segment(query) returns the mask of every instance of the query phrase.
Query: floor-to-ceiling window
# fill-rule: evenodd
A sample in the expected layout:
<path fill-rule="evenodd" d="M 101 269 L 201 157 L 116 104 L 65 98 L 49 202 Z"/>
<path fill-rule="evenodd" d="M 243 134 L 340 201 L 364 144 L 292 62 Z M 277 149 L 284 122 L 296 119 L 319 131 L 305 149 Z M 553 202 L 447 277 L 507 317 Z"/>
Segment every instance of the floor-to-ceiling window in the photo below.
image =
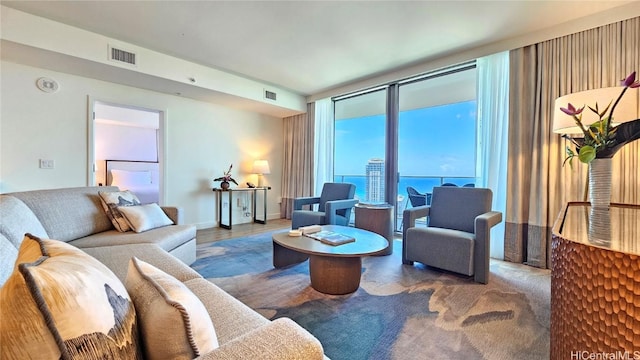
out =
<path fill-rule="evenodd" d="M 386 96 L 386 87 L 362 94 L 345 98 L 335 101 L 335 140 L 334 163 L 334 181 L 339 182 L 348 182 L 356 185 L 356 197 L 362 202 L 385 202 L 385 196 L 386 112 L 385 108 Z"/>
<path fill-rule="evenodd" d="M 335 99 L 335 180 L 341 182 L 351 182 L 356 184 L 358 198 L 365 202 L 389 202 L 396 206 L 397 220 L 396 229 L 400 229 L 402 211 L 411 205 L 407 190 L 410 186 L 425 197 L 425 202 L 429 203 L 433 187 L 442 185 L 471 186 L 475 185 L 476 169 L 476 134 L 477 124 L 476 109 L 476 73 L 474 64 L 468 64 L 457 68 L 412 79 L 406 79 L 372 91 Z M 385 180 L 393 180 L 396 192 L 385 191 Z M 397 103 L 398 114 L 386 114 L 386 109 L 394 109 L 389 103 Z M 398 159 L 387 164 L 384 159 Z M 392 193 L 395 199 L 388 199 Z"/>
<path fill-rule="evenodd" d="M 407 189 L 411 187 L 421 194 L 425 194 L 425 203 L 429 204 L 433 187 L 452 184 L 458 186 L 474 186 L 476 174 L 476 133 L 477 125 L 475 88 L 476 84 L 475 67 L 444 75 L 403 83 L 399 87 L 398 160 L 398 196 L 407 200 L 397 205 L 403 207 L 412 206 Z"/>

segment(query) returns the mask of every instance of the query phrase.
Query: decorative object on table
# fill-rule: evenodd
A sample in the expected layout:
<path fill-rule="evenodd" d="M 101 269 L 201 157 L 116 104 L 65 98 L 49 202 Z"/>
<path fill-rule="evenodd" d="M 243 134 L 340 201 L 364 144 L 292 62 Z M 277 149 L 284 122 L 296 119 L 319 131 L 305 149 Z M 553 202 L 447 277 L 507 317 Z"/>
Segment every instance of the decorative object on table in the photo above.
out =
<path fill-rule="evenodd" d="M 215 178 L 214 181 L 221 181 L 220 185 L 221 189 L 226 190 L 228 189 L 230 185 L 229 183 L 232 182 L 237 185 L 239 185 L 238 184 L 235 179 L 232 178 L 231 173 L 232 167 L 232 163 L 229 168 L 224 174 L 222 177 Z"/>
<path fill-rule="evenodd" d="M 308 226 L 304 226 L 299 228 L 298 231 L 299 229 L 302 233 L 303 234 L 312 234 L 318 232 L 320 232 L 322 229 L 323 228 L 319 225 L 310 225 Z"/>
<path fill-rule="evenodd" d="M 253 164 L 252 172 L 258 175 L 258 187 L 263 187 L 264 185 L 263 175 L 268 174 L 270 174 L 270 169 L 269 164 L 267 160 L 255 160 Z"/>
<path fill-rule="evenodd" d="M 589 208 L 588 229 L 588 239 L 590 243 L 603 247 L 611 247 L 612 236 L 611 215 L 608 208 L 594 207 Z"/>
<path fill-rule="evenodd" d="M 289 236 L 297 237 L 302 236 L 302 231 L 297 229 L 291 229 L 293 230 L 289 230 Z"/>
<path fill-rule="evenodd" d="M 624 95 L 629 88 L 640 88 L 640 81 L 636 81 L 636 72 L 621 80 L 621 87 L 614 87 L 589 90 L 563 96 L 555 100 L 554 127 L 554 132 L 560 133 L 575 146 L 575 151 L 567 146 L 567 157 L 564 161 L 571 165 L 573 158 L 577 156 L 581 162 L 589 164 L 589 198 L 593 207 L 608 208 L 610 204 L 612 156 L 625 145 L 640 138 L 640 121 L 638 111 L 638 93 L 633 96 L 628 96 L 622 101 Z M 578 108 L 572 104 L 595 102 L 595 107 L 584 105 Z M 599 104 L 610 103 L 602 110 Z M 574 137 L 569 134 L 580 134 L 581 137 Z M 587 106 L 591 112 L 584 111 Z"/>
<path fill-rule="evenodd" d="M 317 240 L 325 244 L 335 246 L 355 241 L 355 238 L 351 236 L 331 231 L 325 230 L 304 235 Z"/>

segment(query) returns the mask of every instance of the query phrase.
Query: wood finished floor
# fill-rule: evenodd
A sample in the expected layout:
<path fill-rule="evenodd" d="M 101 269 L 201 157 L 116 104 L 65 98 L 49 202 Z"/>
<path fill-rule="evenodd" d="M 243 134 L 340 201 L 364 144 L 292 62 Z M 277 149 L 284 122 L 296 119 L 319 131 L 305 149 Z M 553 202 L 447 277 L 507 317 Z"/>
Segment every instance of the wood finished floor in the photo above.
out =
<path fill-rule="evenodd" d="M 242 237 L 265 232 L 289 228 L 291 227 L 291 221 L 286 219 L 275 219 L 273 220 L 268 220 L 266 224 L 249 223 L 245 224 L 233 225 L 232 229 L 228 230 L 223 228 L 217 227 L 198 230 L 196 236 L 197 244 L 206 243 L 233 238 Z M 401 239 L 402 235 L 401 233 L 394 234 L 394 238 Z"/>
<path fill-rule="evenodd" d="M 196 240 L 198 244 L 211 242 L 233 238 L 242 237 L 265 232 L 288 228 L 291 228 L 291 221 L 286 219 L 275 219 L 273 220 L 268 220 L 266 224 L 250 223 L 245 224 L 233 225 L 231 230 L 218 227 L 197 230 Z"/>

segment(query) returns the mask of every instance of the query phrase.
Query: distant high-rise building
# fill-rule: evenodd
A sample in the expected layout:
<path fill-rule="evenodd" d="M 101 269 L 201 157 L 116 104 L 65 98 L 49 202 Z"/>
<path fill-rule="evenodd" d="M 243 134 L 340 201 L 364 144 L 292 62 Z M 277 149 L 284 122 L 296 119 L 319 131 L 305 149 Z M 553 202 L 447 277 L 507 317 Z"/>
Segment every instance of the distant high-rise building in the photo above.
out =
<path fill-rule="evenodd" d="M 384 191 L 385 187 L 385 164 L 383 159 L 372 158 L 366 166 L 366 176 L 365 199 L 368 202 L 385 202 L 385 195 Z"/>

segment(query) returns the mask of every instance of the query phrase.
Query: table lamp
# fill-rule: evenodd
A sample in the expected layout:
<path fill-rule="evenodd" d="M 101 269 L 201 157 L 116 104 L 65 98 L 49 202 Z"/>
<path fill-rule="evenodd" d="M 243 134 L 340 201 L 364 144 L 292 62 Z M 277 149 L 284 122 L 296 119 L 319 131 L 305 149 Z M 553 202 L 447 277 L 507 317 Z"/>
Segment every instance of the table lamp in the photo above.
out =
<path fill-rule="evenodd" d="M 598 138 L 608 131 L 605 127 L 590 129 L 591 125 L 611 115 L 613 110 L 612 120 L 609 129 L 615 129 L 615 134 L 611 133 L 610 145 L 602 146 L 592 154 L 587 154 L 584 161 L 581 157 L 580 160 L 589 164 L 588 180 L 585 184 L 585 201 L 588 193 L 592 206 L 609 209 L 612 173 L 611 162 L 603 159 L 610 159 L 623 145 L 640 138 L 639 101 L 640 92 L 629 92 L 627 88 L 623 96 L 624 87 L 608 87 L 569 94 L 556 99 L 554 105 L 553 131 L 570 140 L 577 148 L 585 145 L 585 134 L 576 123 L 574 117 L 562 111 L 561 108 L 569 109 L 569 104 L 574 107 L 569 110 L 584 108 L 578 116 L 584 128 L 591 134 L 591 138 Z M 597 103 L 599 115 L 590 109 L 595 108 Z M 572 152 L 566 159 L 576 156 Z M 613 111 L 614 101 L 618 101 Z M 599 160 L 597 166 L 595 160 Z M 588 156 L 592 155 L 596 158 Z"/>
<path fill-rule="evenodd" d="M 604 110 L 607 106 L 619 96 L 624 87 L 610 87 L 583 91 L 570 94 L 557 98 L 554 104 L 553 132 L 563 134 L 583 134 L 582 130 L 576 125 L 573 117 L 566 114 L 559 109 L 566 106 L 570 103 L 577 108 L 585 107 L 582 113 L 582 124 L 587 127 L 600 119 L 598 116 L 588 108 L 590 106 L 595 108 L 597 102 L 600 111 Z M 637 94 L 628 93 L 618 104 L 615 110 L 614 119 L 610 126 L 615 126 L 622 123 L 638 119 L 638 101 Z"/>
<path fill-rule="evenodd" d="M 270 169 L 269 164 L 267 160 L 255 160 L 253 164 L 253 167 L 252 172 L 258 175 L 258 187 L 262 187 L 264 186 L 263 181 L 263 175 L 268 174 L 270 174 Z"/>

